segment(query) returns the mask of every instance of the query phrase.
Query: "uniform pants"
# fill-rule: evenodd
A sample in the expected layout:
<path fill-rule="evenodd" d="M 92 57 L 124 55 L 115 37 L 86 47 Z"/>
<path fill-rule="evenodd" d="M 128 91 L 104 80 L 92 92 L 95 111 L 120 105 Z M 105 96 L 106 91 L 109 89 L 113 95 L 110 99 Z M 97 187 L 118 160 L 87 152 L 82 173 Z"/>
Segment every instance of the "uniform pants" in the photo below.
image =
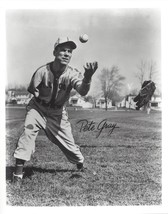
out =
<path fill-rule="evenodd" d="M 71 163 L 77 164 L 79 163 L 83 163 L 84 159 L 83 155 L 80 151 L 79 146 L 75 144 L 72 134 L 71 126 L 69 122 L 66 110 L 60 110 L 48 108 L 44 107 L 32 100 L 27 108 L 27 113 L 24 126 L 24 130 L 18 141 L 17 147 L 14 153 L 14 157 L 20 159 L 27 161 L 31 160 L 31 156 L 35 151 L 35 141 L 40 129 L 44 130 L 48 139 L 59 147 Z"/>

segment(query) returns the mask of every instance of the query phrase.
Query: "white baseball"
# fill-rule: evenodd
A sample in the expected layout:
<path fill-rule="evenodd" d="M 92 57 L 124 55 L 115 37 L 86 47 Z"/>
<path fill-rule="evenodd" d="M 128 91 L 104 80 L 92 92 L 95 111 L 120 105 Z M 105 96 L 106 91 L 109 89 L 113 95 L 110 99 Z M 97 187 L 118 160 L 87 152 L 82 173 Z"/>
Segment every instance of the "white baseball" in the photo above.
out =
<path fill-rule="evenodd" d="M 97 174 L 94 170 L 93 173 L 93 175 L 96 175 Z"/>
<path fill-rule="evenodd" d="M 79 37 L 80 42 L 85 43 L 88 41 L 88 35 L 86 34 L 84 34 Z"/>

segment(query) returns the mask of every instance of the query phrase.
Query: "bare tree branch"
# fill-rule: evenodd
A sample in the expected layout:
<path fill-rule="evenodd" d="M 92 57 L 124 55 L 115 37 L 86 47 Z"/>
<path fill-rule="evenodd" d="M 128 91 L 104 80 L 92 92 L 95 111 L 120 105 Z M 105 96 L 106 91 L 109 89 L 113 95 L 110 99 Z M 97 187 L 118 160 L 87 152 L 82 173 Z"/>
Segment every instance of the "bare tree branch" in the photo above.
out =
<path fill-rule="evenodd" d="M 149 76 L 149 80 L 153 80 L 154 81 L 155 76 L 157 73 L 156 64 L 157 63 L 151 60 L 148 64 Z"/>
<path fill-rule="evenodd" d="M 138 71 L 135 76 L 137 76 L 135 77 L 139 80 L 141 87 L 145 79 L 146 67 L 146 62 L 143 60 L 141 60 L 140 64 L 137 65 Z"/>
<path fill-rule="evenodd" d="M 142 87 L 143 82 L 146 80 L 150 80 L 155 81 L 156 77 L 157 72 L 158 73 L 156 65 L 156 62 L 152 60 L 151 61 L 147 61 L 141 60 L 139 64 L 137 66 L 138 71 L 136 72 L 135 76 L 139 81 L 139 82 Z"/>
<path fill-rule="evenodd" d="M 103 68 L 100 75 L 100 79 L 101 87 L 103 94 L 104 99 L 105 97 L 106 109 L 107 111 L 107 103 L 108 99 L 113 99 L 111 100 L 115 101 L 119 95 L 121 88 L 123 85 L 122 81 L 125 80 L 125 77 L 121 76 L 119 73 L 119 68 L 115 65 L 110 68 L 112 69 Z"/>

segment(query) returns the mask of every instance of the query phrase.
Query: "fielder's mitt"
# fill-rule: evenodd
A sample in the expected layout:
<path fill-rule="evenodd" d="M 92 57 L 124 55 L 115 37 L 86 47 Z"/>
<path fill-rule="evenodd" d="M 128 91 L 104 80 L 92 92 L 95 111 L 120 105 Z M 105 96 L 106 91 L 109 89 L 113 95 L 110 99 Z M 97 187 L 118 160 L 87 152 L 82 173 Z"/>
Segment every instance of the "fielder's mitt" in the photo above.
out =
<path fill-rule="evenodd" d="M 144 81 L 144 84 L 143 82 L 142 87 L 138 95 L 134 98 L 134 102 L 136 102 L 136 109 L 138 110 L 143 106 L 147 104 L 150 100 L 156 88 L 155 83 L 150 80 L 148 81 Z"/>

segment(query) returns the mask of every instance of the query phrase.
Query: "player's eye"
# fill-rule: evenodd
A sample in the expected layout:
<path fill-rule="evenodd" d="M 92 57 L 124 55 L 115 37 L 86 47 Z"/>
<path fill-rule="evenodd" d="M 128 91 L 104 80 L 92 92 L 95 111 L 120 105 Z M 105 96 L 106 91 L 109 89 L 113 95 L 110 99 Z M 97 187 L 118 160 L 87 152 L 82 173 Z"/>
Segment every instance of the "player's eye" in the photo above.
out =
<path fill-rule="evenodd" d="M 65 49 L 67 48 L 63 49 L 60 51 L 68 53 L 72 53 L 72 50 L 70 49 Z"/>
<path fill-rule="evenodd" d="M 64 52 L 72 53 L 72 50 L 70 49 L 64 49 Z"/>

